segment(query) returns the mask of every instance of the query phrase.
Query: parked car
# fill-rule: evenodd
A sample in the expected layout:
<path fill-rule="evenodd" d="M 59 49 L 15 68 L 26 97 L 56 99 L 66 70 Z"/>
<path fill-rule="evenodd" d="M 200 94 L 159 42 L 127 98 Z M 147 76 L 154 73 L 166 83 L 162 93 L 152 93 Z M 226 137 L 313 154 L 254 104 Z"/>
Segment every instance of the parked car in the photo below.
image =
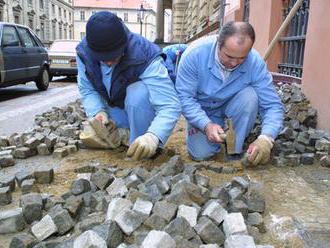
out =
<path fill-rule="evenodd" d="M 49 83 L 49 60 L 47 51 L 38 37 L 26 26 L 10 23 L 0 22 L 0 88 L 28 82 L 31 81 L 35 81 L 36 85 L 39 90 L 47 90 Z"/>
<path fill-rule="evenodd" d="M 51 77 L 56 76 L 76 76 L 77 74 L 76 54 L 76 50 L 75 50 L 80 41 L 76 40 L 55 40 L 48 51 L 50 59 L 50 71 Z"/>

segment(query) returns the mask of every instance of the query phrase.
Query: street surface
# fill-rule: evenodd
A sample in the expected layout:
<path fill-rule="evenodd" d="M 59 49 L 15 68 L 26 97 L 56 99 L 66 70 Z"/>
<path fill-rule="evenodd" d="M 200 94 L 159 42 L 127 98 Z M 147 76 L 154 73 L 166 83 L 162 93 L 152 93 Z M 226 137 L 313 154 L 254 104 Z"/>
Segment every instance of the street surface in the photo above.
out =
<path fill-rule="evenodd" d="M 9 135 L 15 132 L 21 133 L 30 130 L 34 128 L 34 118 L 36 114 L 41 114 L 49 110 L 53 107 L 60 107 L 64 106 L 70 102 L 72 102 L 79 98 L 79 94 L 76 81 L 74 80 L 63 77 L 57 77 L 51 82 L 47 91 L 39 92 L 36 87 L 34 82 L 31 82 L 25 85 L 20 85 L 4 88 L 0 88 L 0 135 Z"/>

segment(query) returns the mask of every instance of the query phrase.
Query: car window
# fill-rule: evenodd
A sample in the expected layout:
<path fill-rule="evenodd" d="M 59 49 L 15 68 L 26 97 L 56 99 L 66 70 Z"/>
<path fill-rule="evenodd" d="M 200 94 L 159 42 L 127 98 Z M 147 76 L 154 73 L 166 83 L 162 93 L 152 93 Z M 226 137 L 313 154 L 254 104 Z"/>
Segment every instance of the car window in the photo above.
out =
<path fill-rule="evenodd" d="M 26 47 L 37 47 L 37 45 L 35 41 L 28 30 L 28 29 L 20 27 L 18 27 L 18 30 L 23 42 L 23 45 Z"/>
<path fill-rule="evenodd" d="M 79 43 L 79 41 L 56 41 L 51 45 L 50 50 L 50 51 L 55 52 L 75 52 L 76 47 Z"/>
<path fill-rule="evenodd" d="M 3 44 L 10 44 L 8 43 L 14 44 L 16 41 L 16 46 L 19 46 L 19 40 L 18 35 L 14 26 L 4 26 L 3 30 L 2 43 Z"/>

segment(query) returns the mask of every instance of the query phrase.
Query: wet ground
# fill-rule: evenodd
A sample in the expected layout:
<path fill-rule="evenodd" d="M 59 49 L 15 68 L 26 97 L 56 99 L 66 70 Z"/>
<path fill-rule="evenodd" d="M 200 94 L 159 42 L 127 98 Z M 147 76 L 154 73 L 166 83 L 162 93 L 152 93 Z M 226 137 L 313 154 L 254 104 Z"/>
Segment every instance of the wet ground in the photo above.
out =
<path fill-rule="evenodd" d="M 268 232 L 260 236 L 257 244 L 270 244 L 278 248 L 330 248 L 330 169 L 321 167 L 317 164 L 307 166 L 277 168 L 271 165 L 267 165 L 260 168 L 254 168 L 241 170 L 234 174 L 220 174 L 207 170 L 200 171 L 211 178 L 211 184 L 215 186 L 228 181 L 234 176 L 241 176 L 263 184 L 263 189 L 266 200 L 266 209 L 264 216 Z M 81 150 L 74 154 L 60 160 L 54 159 L 50 156 L 43 157 L 39 156 L 24 160 L 19 160 L 14 167 L 3 169 L 0 173 L 14 173 L 23 169 L 32 169 L 38 166 L 47 165 L 54 167 L 56 172 L 55 181 L 50 185 L 40 186 L 41 192 L 53 194 L 59 196 L 69 190 L 72 181 L 76 178 L 75 168 L 94 161 L 123 168 L 128 168 L 136 166 L 158 166 L 165 162 L 175 153 L 180 154 L 186 163 L 194 163 L 187 154 L 184 144 L 184 123 L 182 119 L 170 139 L 166 147 L 166 151 L 154 161 L 133 162 L 125 160 L 125 149 L 113 151 L 97 150 Z M 0 246 L 8 247 L 13 235 L 0 235 Z M 14 196 L 15 200 L 10 206 L 0 207 L 1 210 L 10 208 L 18 204 L 20 193 L 17 189 Z M 221 158 L 216 161 L 207 161 L 214 166 L 224 166 Z M 303 243 L 300 238 L 304 239 Z"/>

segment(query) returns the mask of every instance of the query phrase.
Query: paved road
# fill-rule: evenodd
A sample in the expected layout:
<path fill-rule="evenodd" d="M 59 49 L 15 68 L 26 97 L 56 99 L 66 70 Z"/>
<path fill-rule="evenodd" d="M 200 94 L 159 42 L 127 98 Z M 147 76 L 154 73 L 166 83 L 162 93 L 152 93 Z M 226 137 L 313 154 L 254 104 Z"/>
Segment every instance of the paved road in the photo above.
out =
<path fill-rule="evenodd" d="M 52 82 L 47 91 L 41 92 L 38 91 L 33 83 L 29 83 L 26 85 L 14 86 L 0 89 L 0 135 L 8 135 L 14 132 L 20 133 L 34 128 L 34 117 L 36 114 L 40 114 L 49 110 L 54 106 L 61 107 L 70 102 L 72 102 L 79 98 L 79 92 L 76 83 L 72 82 L 65 82 L 57 80 L 56 82 Z"/>

